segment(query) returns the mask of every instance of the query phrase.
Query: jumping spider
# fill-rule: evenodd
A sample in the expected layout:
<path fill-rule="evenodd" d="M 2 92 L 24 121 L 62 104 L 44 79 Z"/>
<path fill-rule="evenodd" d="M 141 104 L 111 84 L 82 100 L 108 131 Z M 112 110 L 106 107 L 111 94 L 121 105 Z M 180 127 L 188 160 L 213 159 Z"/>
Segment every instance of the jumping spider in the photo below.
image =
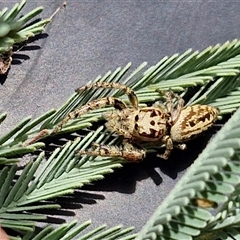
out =
<path fill-rule="evenodd" d="M 123 84 L 117 83 L 96 82 L 92 84 L 78 88 L 76 92 L 84 91 L 93 88 L 110 88 L 123 90 L 127 95 L 132 106 L 128 107 L 122 100 L 112 97 L 106 97 L 94 100 L 69 113 L 58 125 L 54 130 L 55 133 L 59 131 L 65 123 L 86 113 L 91 110 L 103 107 L 107 105 L 113 106 L 116 110 L 104 114 L 107 129 L 123 137 L 123 147 L 111 146 L 94 144 L 95 148 L 87 151 L 79 150 L 79 154 L 84 154 L 94 156 L 101 156 L 122 157 L 130 161 L 140 161 L 145 157 L 146 151 L 138 146 L 142 143 L 151 142 L 154 146 L 165 144 L 166 148 L 165 153 L 156 156 L 167 160 L 174 146 L 183 150 L 186 146 L 185 142 L 197 136 L 211 127 L 217 118 L 219 111 L 215 108 L 208 105 L 196 105 L 184 107 L 184 100 L 179 96 L 171 91 L 165 92 L 166 104 L 155 103 L 150 107 L 139 107 L 137 96 L 132 89 Z M 177 99 L 177 105 L 174 107 L 173 99 Z"/>

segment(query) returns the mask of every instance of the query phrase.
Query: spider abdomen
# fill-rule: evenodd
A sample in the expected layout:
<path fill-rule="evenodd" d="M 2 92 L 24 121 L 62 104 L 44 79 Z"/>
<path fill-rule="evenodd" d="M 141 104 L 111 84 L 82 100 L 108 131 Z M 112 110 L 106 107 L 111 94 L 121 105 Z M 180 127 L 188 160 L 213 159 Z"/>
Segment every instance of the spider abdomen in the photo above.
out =
<path fill-rule="evenodd" d="M 196 137 L 206 130 L 211 127 L 216 120 L 219 113 L 218 109 L 208 105 L 192 105 L 194 106 L 189 106 L 182 109 L 176 121 L 171 128 L 170 135 L 171 135 L 171 139 L 175 142 L 184 142 L 192 139 Z"/>

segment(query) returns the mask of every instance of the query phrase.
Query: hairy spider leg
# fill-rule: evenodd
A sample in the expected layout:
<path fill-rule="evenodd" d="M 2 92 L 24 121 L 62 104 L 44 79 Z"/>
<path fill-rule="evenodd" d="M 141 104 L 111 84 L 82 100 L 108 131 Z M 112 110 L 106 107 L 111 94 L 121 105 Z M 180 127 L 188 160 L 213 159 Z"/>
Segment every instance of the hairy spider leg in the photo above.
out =
<path fill-rule="evenodd" d="M 166 148 L 164 153 L 162 154 L 157 154 L 157 157 L 159 157 L 165 160 L 167 160 L 169 157 L 174 147 L 178 148 L 182 150 L 185 150 L 186 148 L 186 144 L 177 144 L 173 143 L 173 142 L 170 136 L 168 135 L 167 135 L 163 137 L 162 142 L 163 143 L 164 143 Z"/>
<path fill-rule="evenodd" d="M 121 148 L 116 146 L 112 146 L 102 145 L 95 143 L 93 145 L 95 148 L 87 150 L 88 151 L 82 150 L 81 150 L 77 153 L 80 155 L 98 156 L 115 157 L 121 157 L 127 160 L 128 161 L 136 162 L 141 161 L 145 158 L 146 153 L 145 150 L 134 147 L 131 143 L 124 141 L 123 140 L 123 145 Z"/>
<path fill-rule="evenodd" d="M 109 105 L 107 106 L 112 106 L 117 109 L 121 110 L 128 107 L 126 105 L 122 100 L 116 98 L 110 97 L 104 97 L 106 98 L 97 99 L 90 102 L 85 105 L 82 106 L 69 113 L 56 127 L 53 131 L 53 133 L 55 133 L 59 132 L 62 128 L 70 119 L 74 119 L 79 117 L 84 114 L 90 111 L 91 110 L 97 109 Z"/>
<path fill-rule="evenodd" d="M 170 154 L 173 149 L 173 142 L 170 136 L 168 135 L 164 136 L 162 139 L 162 143 L 164 143 L 166 148 L 164 153 L 162 154 L 157 154 L 157 157 L 161 158 L 165 160 L 167 160 L 169 158 Z"/>
<path fill-rule="evenodd" d="M 175 93 L 170 89 L 170 90 L 165 92 L 166 104 L 167 110 L 171 115 L 171 119 L 170 124 L 173 125 L 177 120 L 184 105 L 184 100 L 179 95 Z M 176 98 L 177 100 L 177 104 L 176 109 L 174 109 L 173 98 Z"/>
<path fill-rule="evenodd" d="M 97 83 L 90 84 L 79 88 L 74 91 L 79 92 L 87 90 L 93 88 L 102 88 L 111 89 L 109 88 L 117 89 L 121 90 L 126 93 L 128 97 L 130 102 L 135 109 L 138 109 L 138 103 L 139 105 L 138 99 L 136 95 L 133 90 L 125 85 L 120 83 L 110 82 L 95 82 Z"/>

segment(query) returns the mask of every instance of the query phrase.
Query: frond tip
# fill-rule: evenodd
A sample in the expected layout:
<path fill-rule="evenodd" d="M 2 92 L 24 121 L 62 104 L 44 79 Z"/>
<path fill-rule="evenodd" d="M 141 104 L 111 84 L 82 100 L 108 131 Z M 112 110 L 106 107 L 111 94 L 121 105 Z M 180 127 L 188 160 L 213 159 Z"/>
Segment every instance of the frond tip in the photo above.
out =
<path fill-rule="evenodd" d="M 1 28 L 0 33 L 0 53 L 6 52 L 9 51 L 13 44 L 22 42 L 35 35 L 36 34 L 41 33 L 44 29 L 45 25 L 51 20 L 47 19 L 46 19 L 38 23 L 32 24 L 31 25 L 27 27 L 26 24 L 36 16 L 42 12 L 43 8 L 44 7 L 38 7 L 35 9 L 24 15 L 23 17 L 19 18 L 18 17 L 22 9 L 26 3 L 27 1 L 26 0 L 22 0 L 19 4 L 15 4 L 11 10 L 6 9 L 5 7 L 0 13 L 0 24 Z"/>

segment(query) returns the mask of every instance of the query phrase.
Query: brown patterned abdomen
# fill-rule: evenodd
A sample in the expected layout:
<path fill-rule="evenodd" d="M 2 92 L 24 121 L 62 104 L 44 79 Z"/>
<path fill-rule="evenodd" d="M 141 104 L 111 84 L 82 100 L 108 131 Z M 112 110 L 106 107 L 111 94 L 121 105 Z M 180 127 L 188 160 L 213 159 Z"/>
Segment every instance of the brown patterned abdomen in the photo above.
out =
<path fill-rule="evenodd" d="M 176 142 L 184 142 L 192 139 L 196 137 L 209 128 L 210 128 L 217 119 L 218 113 L 219 115 L 219 110 L 215 108 L 208 105 L 192 105 L 194 106 L 189 106 L 183 109 L 180 113 L 180 114 L 175 123 L 171 128 L 170 134 L 173 141 Z"/>

